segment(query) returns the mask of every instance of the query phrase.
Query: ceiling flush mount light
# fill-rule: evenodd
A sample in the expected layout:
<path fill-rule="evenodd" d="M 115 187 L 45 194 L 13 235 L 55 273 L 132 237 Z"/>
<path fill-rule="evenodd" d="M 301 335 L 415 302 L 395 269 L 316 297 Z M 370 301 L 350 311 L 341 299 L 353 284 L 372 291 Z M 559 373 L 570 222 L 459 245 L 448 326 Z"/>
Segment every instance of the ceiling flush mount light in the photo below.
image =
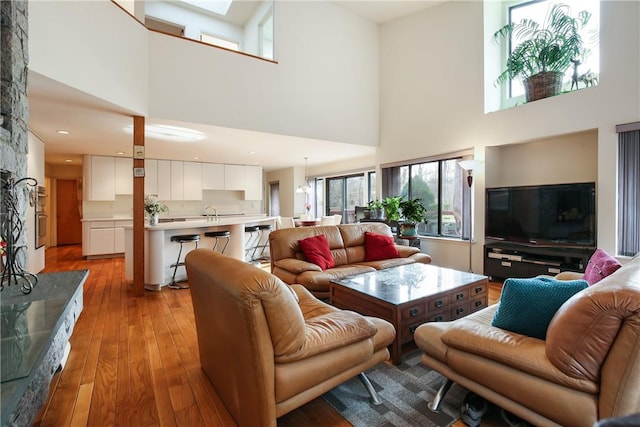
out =
<path fill-rule="evenodd" d="M 68 163 L 72 163 L 72 159 L 65 159 L 64 162 Z"/>
<path fill-rule="evenodd" d="M 65 135 L 69 135 L 70 133 L 69 131 L 65 130 L 58 130 L 56 131 L 58 134 Z"/>
<path fill-rule="evenodd" d="M 116 154 L 119 155 L 123 155 L 126 153 L 123 151 L 117 151 Z"/>
<path fill-rule="evenodd" d="M 178 142 L 191 142 L 203 140 L 207 137 L 203 132 L 195 130 L 181 127 L 166 125 L 145 125 L 145 137 Z M 133 125 L 125 127 L 125 132 L 132 135 L 133 133 Z"/>

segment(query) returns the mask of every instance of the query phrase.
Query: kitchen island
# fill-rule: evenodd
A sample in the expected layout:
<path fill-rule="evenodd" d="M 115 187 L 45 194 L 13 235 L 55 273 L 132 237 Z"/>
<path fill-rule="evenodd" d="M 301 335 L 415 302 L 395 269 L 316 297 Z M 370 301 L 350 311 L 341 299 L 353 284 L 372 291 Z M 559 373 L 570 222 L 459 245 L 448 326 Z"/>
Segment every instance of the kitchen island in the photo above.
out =
<path fill-rule="evenodd" d="M 159 290 L 170 283 L 173 273 L 172 264 L 176 262 L 180 245 L 170 240 L 172 236 L 182 234 L 200 234 L 199 248 L 213 248 L 214 239 L 205 237 L 204 233 L 210 231 L 230 231 L 230 240 L 224 254 L 244 261 L 246 238 L 244 228 L 249 225 L 271 224 L 275 230 L 275 222 L 277 217 L 262 215 L 244 215 L 235 217 L 201 218 L 188 219 L 180 221 L 163 222 L 153 226 L 146 224 L 144 234 L 144 274 L 145 288 L 149 290 Z M 125 226 L 125 276 L 127 280 L 133 280 L 133 226 Z M 186 273 L 184 267 L 179 267 L 176 274 L 176 281 L 186 280 Z M 185 244 L 181 258 L 182 262 L 186 253 L 196 246 L 192 244 Z"/>

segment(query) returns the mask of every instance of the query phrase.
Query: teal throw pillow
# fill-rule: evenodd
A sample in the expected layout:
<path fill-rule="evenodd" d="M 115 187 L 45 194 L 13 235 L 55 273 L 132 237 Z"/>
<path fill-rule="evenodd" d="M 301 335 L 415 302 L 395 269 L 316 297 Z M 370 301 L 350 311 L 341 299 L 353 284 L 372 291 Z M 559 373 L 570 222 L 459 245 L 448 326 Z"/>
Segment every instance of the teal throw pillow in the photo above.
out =
<path fill-rule="evenodd" d="M 575 294 L 588 287 L 588 283 L 584 280 L 563 281 L 548 277 L 537 277 L 528 279 L 508 279 L 504 282 L 499 305 L 492 321 L 493 326 L 540 339 L 545 339 L 548 326 L 553 317 L 562 304 Z"/>

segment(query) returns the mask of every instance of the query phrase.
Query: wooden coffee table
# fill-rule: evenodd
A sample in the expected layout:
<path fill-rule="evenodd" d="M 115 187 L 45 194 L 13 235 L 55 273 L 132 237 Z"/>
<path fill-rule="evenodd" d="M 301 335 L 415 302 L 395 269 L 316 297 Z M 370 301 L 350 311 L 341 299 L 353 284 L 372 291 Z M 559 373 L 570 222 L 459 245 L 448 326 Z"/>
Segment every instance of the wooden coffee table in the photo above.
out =
<path fill-rule="evenodd" d="M 364 315 L 378 317 L 389 321 L 396 329 L 396 336 L 391 346 L 391 359 L 395 365 L 401 364 L 402 347 L 413 342 L 413 333 L 420 324 L 431 321 L 449 321 L 462 317 L 487 306 L 487 298 L 488 280 L 487 276 L 419 263 L 415 263 L 402 266 L 356 275 L 333 281 L 330 285 L 330 303 L 338 308 L 356 311 Z"/>

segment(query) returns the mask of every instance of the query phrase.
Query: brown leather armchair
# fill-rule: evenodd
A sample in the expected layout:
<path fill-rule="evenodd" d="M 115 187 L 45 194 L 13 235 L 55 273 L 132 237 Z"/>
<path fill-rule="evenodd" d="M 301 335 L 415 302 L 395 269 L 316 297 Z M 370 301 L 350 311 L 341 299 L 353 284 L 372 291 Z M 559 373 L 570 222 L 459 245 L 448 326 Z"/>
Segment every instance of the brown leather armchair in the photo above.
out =
<path fill-rule="evenodd" d="M 240 426 L 276 426 L 276 419 L 384 360 L 389 358 L 388 346 L 396 335 L 392 324 L 381 319 L 366 317 L 354 312 L 341 310 L 319 301 L 300 285 L 289 286 L 273 275 L 251 265 L 207 249 L 195 249 L 188 254 L 185 261 L 193 302 L 201 365 L 236 423 Z M 375 392 L 362 373 L 361 378 L 374 398 Z"/>

